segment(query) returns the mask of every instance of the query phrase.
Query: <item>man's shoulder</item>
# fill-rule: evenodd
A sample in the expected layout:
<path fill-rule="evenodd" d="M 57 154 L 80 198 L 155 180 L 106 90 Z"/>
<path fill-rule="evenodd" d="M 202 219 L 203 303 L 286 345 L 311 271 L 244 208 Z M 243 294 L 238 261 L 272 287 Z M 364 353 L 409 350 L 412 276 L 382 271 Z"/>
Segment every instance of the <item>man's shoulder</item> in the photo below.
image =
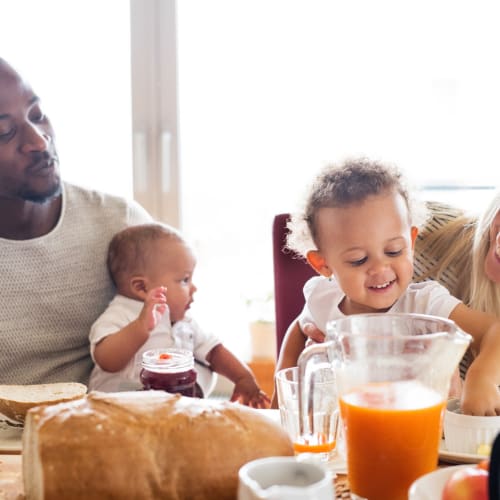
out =
<path fill-rule="evenodd" d="M 107 205 L 127 206 L 130 202 L 124 197 L 106 193 L 102 191 L 90 189 L 85 187 L 70 183 L 64 181 L 64 194 L 67 198 L 67 201 L 73 203 L 77 203 L 100 206 Z"/>
<path fill-rule="evenodd" d="M 124 219 L 132 224 L 151 221 L 151 217 L 144 208 L 135 201 L 131 199 L 97 190 L 87 188 L 70 183 L 64 182 L 63 201 L 66 210 L 70 212 L 85 210 L 86 214 L 90 215 L 94 213 L 98 214 L 99 219 L 103 217 Z"/>

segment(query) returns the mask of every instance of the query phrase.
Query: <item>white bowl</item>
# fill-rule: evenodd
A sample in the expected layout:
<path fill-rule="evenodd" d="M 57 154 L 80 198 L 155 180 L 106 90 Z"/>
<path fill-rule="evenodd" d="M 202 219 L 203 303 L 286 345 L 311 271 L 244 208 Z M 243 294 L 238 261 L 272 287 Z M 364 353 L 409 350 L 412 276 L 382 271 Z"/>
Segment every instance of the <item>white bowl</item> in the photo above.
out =
<path fill-rule="evenodd" d="M 453 466 L 442 468 L 422 476 L 415 481 L 411 486 L 409 490 L 409 500 L 436 500 L 441 498 L 444 487 L 449 477 L 457 470 L 464 468 L 471 467 L 471 465 L 461 465 L 457 466 Z"/>
<path fill-rule="evenodd" d="M 445 444 L 448 451 L 456 453 L 481 454 L 489 455 L 489 453 L 480 453 L 480 446 L 483 445 L 491 446 L 496 436 L 500 431 L 500 416 L 479 416 L 465 415 L 460 413 L 459 400 L 451 398 L 448 402 L 444 417 L 444 432 Z"/>
<path fill-rule="evenodd" d="M 239 469 L 238 478 L 238 491 L 237 496 L 238 500 L 282 499 L 293 500 L 331 500 L 334 496 L 333 477 L 329 470 L 316 460 L 302 461 L 294 457 L 286 457 L 280 456 L 257 459 L 247 463 Z"/>

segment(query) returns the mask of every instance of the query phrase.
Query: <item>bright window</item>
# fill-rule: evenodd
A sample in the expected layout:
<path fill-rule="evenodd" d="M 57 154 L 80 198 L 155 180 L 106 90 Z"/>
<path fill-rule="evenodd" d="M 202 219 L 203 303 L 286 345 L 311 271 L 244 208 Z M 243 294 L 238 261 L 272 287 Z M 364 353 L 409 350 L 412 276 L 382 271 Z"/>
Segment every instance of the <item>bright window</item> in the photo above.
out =
<path fill-rule="evenodd" d="M 189 0 L 177 2 L 177 33 L 172 27 L 173 0 L 93 0 L 70 2 L 63 0 L 18 0 L 4 4 L 0 34 L 1 55 L 25 72 L 42 99 L 55 127 L 63 175 L 69 181 L 132 197 L 132 169 L 130 27 L 141 16 L 130 14 L 130 6 L 144 11 L 152 44 L 159 45 L 141 59 L 156 68 L 149 86 L 135 86 L 141 95 L 158 90 L 158 103 L 147 104 L 150 120 L 172 120 L 173 88 L 178 89 L 179 160 L 181 179 L 180 205 L 182 229 L 195 245 L 200 262 L 194 279 L 199 289 L 193 311 L 201 324 L 217 333 L 236 354 L 248 355 L 248 299 L 263 298 L 272 291 L 271 226 L 274 214 L 294 210 L 308 183 L 321 166 L 349 155 L 362 154 L 398 164 L 420 186 L 499 187 L 500 154 L 497 147 L 497 121 L 500 114 L 500 69 L 495 62 L 500 41 L 495 1 L 460 2 L 449 0 L 412 3 L 387 0 L 342 2 L 335 0 Z M 432 190 L 424 194 L 479 212 L 490 197 L 491 190 Z M 143 135 L 155 127 L 169 133 L 166 127 L 140 116 L 139 142 L 152 150 L 138 150 L 144 163 L 135 165 L 137 178 L 144 178 L 144 164 L 154 171 L 158 134 Z M 153 172 L 143 194 L 160 206 L 178 195 L 176 184 L 166 195 Z M 174 73 L 175 52 L 162 49 L 176 44 L 178 48 L 178 78 Z M 137 52 L 143 50 L 140 40 L 132 41 Z"/>
<path fill-rule="evenodd" d="M 497 145 L 497 124 L 500 113 L 500 69 L 495 62 L 500 41 L 495 2 L 426 1 L 411 4 L 397 1 L 363 1 L 217 0 L 209 1 L 178 2 L 178 29 L 182 200 L 183 228 L 196 240 L 200 257 L 197 306 L 216 331 L 224 330 L 235 349 L 241 348 L 246 322 L 244 299 L 272 291 L 271 225 L 274 214 L 293 210 L 310 180 L 324 163 L 360 154 L 397 163 L 418 186 L 498 186 L 500 155 Z M 434 191 L 424 193 L 429 198 L 438 198 L 475 210 L 481 210 L 491 191 Z"/>
<path fill-rule="evenodd" d="M 41 99 L 55 130 L 62 175 L 68 181 L 117 194 L 132 197 L 132 161 L 130 75 L 130 16 L 128 3 L 121 0 L 87 0 L 83 2 L 70 2 L 63 0 L 18 0 L 2 4 L 0 38 L 1 56 L 23 73 Z"/>

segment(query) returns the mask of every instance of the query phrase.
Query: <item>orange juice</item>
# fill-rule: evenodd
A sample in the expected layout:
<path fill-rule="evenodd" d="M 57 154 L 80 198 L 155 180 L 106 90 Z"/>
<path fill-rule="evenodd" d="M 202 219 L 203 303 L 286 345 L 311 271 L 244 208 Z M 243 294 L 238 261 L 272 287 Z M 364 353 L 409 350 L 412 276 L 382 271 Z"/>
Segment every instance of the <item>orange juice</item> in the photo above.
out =
<path fill-rule="evenodd" d="M 345 431 L 347 455 L 348 476 L 351 492 L 359 496 L 372 500 L 406 500 L 411 483 L 420 476 L 435 469 L 437 465 L 439 446 L 441 435 L 441 421 L 445 402 L 440 394 L 416 381 L 373 383 L 358 387 L 340 397 L 339 404 Z"/>
<path fill-rule="evenodd" d="M 336 439 L 329 441 L 325 434 L 322 433 L 316 436 L 312 436 L 311 439 L 301 438 L 300 443 L 298 440 L 293 443 L 293 449 L 296 454 L 301 453 L 329 453 L 335 449 L 336 445 Z"/>

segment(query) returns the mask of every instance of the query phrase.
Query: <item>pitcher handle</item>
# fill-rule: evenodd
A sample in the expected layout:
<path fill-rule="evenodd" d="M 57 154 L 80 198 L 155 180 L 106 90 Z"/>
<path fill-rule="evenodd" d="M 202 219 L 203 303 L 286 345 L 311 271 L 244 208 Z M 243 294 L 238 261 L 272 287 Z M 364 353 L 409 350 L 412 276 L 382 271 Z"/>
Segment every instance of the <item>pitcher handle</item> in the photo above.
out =
<path fill-rule="evenodd" d="M 299 426 L 300 436 L 309 436 L 314 434 L 314 408 L 315 372 L 321 369 L 328 368 L 333 370 L 332 363 L 332 354 L 334 351 L 335 342 L 331 340 L 318 344 L 314 344 L 304 349 L 298 359 L 298 367 L 299 375 L 298 380 Z"/>

